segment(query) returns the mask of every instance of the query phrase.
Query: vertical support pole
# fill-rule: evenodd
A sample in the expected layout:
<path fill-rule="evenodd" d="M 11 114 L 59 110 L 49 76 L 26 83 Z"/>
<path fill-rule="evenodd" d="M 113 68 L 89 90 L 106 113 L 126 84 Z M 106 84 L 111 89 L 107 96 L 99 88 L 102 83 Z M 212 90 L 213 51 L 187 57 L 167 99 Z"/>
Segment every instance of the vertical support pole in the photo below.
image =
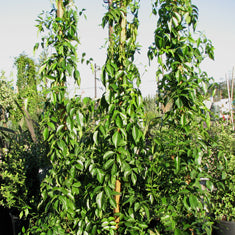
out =
<path fill-rule="evenodd" d="M 58 18 L 62 18 L 63 16 L 63 0 L 58 0 L 57 3 L 57 16 Z"/>
<path fill-rule="evenodd" d="M 126 34 L 127 18 L 126 14 L 125 14 L 121 16 L 120 23 L 121 29 L 120 36 L 120 40 L 119 44 L 120 50 L 119 59 L 121 56 L 121 63 L 120 67 L 121 71 L 124 67 L 124 65 L 123 63 L 125 59 L 125 52 Z M 117 177 L 115 185 L 115 190 L 118 195 L 115 195 L 116 207 L 114 210 L 114 213 L 119 213 L 120 211 L 120 199 L 121 187 L 121 183 L 119 179 Z M 118 229 L 120 220 L 119 216 L 116 216 L 115 218 L 116 226 L 116 230 Z M 126 2 L 123 0 L 120 3 L 120 7 L 122 8 L 126 8 Z M 122 80 L 122 78 L 120 78 L 120 83 Z M 118 234 L 118 233 L 119 232 L 115 233 Z M 119 81 L 118 82 L 119 84 Z"/>
<path fill-rule="evenodd" d="M 109 24 L 109 39 L 110 43 L 111 43 L 113 31 L 113 26 Z M 109 10 L 110 12 L 111 8 L 111 7 L 113 0 L 108 0 Z"/>
<path fill-rule="evenodd" d="M 114 197 L 116 204 L 116 208 L 114 208 L 114 213 L 119 213 L 120 211 L 120 196 L 121 188 L 121 184 L 120 180 L 117 179 L 115 183 L 115 192 L 119 193 L 119 195 L 115 195 L 115 199 Z M 116 228 L 117 229 L 118 229 L 120 220 L 121 219 L 117 216 L 115 216 Z"/>
<path fill-rule="evenodd" d="M 231 107 L 230 105 L 231 111 L 231 121 L 233 130 L 234 132 L 234 127 L 233 112 L 233 100 L 234 96 L 233 98 L 234 86 L 234 66 L 233 68 L 232 73 L 232 77 L 231 92 L 231 96 L 230 94 L 231 100 Z"/>
<path fill-rule="evenodd" d="M 227 86 L 228 96 L 229 108 L 229 112 L 231 112 L 231 103 L 230 90 L 229 77 L 228 79 L 227 75 L 225 75 L 227 82 Z M 229 123 L 229 118 L 227 118 L 227 123 Z"/>
<path fill-rule="evenodd" d="M 58 18 L 62 18 L 63 16 L 63 12 L 64 14 L 63 9 L 63 0 L 58 0 L 57 3 L 57 16 Z M 62 35 L 62 31 L 60 29 L 59 34 L 60 35 Z"/>
<path fill-rule="evenodd" d="M 97 97 L 97 85 L 96 81 L 97 73 L 97 66 L 95 62 L 95 66 L 94 77 L 94 90 L 95 88 L 94 96 L 95 100 Z"/>
<path fill-rule="evenodd" d="M 122 57 L 125 56 L 125 48 L 126 36 L 126 32 L 127 18 L 126 14 L 123 13 L 120 24 L 121 27 L 120 42 L 121 55 Z M 126 7 L 123 3 L 122 1 L 121 3 L 121 7 L 124 8 Z"/>

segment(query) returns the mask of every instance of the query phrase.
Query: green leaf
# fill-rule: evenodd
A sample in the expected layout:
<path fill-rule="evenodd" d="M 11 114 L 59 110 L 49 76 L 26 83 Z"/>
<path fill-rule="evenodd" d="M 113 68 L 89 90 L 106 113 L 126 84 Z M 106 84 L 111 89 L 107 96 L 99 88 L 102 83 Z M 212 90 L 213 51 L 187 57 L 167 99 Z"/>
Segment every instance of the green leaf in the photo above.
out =
<path fill-rule="evenodd" d="M 78 188 L 81 186 L 81 182 L 76 182 L 78 183 L 75 183 L 71 186 Z"/>
<path fill-rule="evenodd" d="M 93 135 L 93 138 L 95 145 L 99 146 L 98 145 L 98 131 L 95 131 Z"/>
<path fill-rule="evenodd" d="M 120 70 L 116 73 L 115 78 L 116 79 L 118 79 L 124 75 L 124 71 L 122 70 Z"/>
<path fill-rule="evenodd" d="M 168 27 L 170 32 L 172 31 L 172 20 L 168 21 L 170 22 L 167 22 Z"/>
<path fill-rule="evenodd" d="M 176 167 L 175 172 L 178 173 L 180 169 L 180 157 L 178 156 L 176 157 L 175 158 L 175 169 Z"/>
<path fill-rule="evenodd" d="M 52 230 L 48 230 L 47 233 L 47 235 L 53 235 L 53 231 Z"/>
<path fill-rule="evenodd" d="M 114 73 L 113 67 L 109 64 L 106 64 L 106 70 L 111 77 L 113 77 Z"/>
<path fill-rule="evenodd" d="M 197 154 L 195 161 L 197 165 L 201 165 L 203 153 L 203 151 L 199 150 L 199 152 Z"/>
<path fill-rule="evenodd" d="M 135 124 L 132 129 L 132 135 L 135 142 L 137 143 L 139 139 L 139 130 L 137 126 Z"/>
<path fill-rule="evenodd" d="M 175 228 L 174 235 L 186 235 L 186 233 L 177 228 L 176 230 Z"/>
<path fill-rule="evenodd" d="M 73 119 L 68 116 L 66 120 L 66 123 L 69 131 L 72 131 L 74 126 Z"/>
<path fill-rule="evenodd" d="M 198 206 L 198 200 L 196 196 L 192 194 L 189 196 L 189 203 L 191 208 L 195 210 L 197 210 Z"/>
<path fill-rule="evenodd" d="M 112 167 L 111 174 L 113 176 L 115 176 L 117 172 L 117 166 L 115 162 Z"/>
<path fill-rule="evenodd" d="M 82 171 L 83 169 L 83 162 L 81 160 L 77 160 L 77 164 L 75 164 L 75 166 L 78 170 Z"/>
<path fill-rule="evenodd" d="M 186 209 L 189 210 L 190 210 L 190 206 L 188 204 L 188 199 L 187 201 L 188 197 L 186 196 L 184 196 L 183 203 Z"/>
<path fill-rule="evenodd" d="M 102 185 L 104 178 L 105 174 L 102 170 L 97 168 L 96 172 L 97 170 L 97 179 Z"/>
<path fill-rule="evenodd" d="M 49 134 L 48 128 L 45 128 L 43 133 L 44 139 L 45 140 L 49 139 L 48 138 Z"/>
<path fill-rule="evenodd" d="M 214 190 L 214 186 L 212 182 L 209 180 L 207 180 L 206 183 L 206 187 L 212 192 Z"/>
<path fill-rule="evenodd" d="M 52 130 L 55 130 L 55 126 L 54 123 L 50 122 L 48 124 L 49 128 L 50 126 Z"/>
<path fill-rule="evenodd" d="M 113 197 L 110 197 L 109 200 L 110 203 L 113 208 L 116 208 L 117 207 L 116 202 Z"/>
<path fill-rule="evenodd" d="M 176 17 L 173 17 L 172 19 L 173 23 L 175 26 L 176 28 L 179 24 L 179 23 Z M 169 27 L 169 26 L 168 25 L 168 27 Z"/>
<path fill-rule="evenodd" d="M 102 207 L 103 199 L 103 194 L 104 194 L 102 190 L 97 196 L 96 198 L 96 202 L 99 209 L 103 208 Z"/>
<path fill-rule="evenodd" d="M 45 64 L 41 66 L 38 72 L 38 74 L 41 74 L 45 69 L 47 65 L 48 64 Z"/>
<path fill-rule="evenodd" d="M 78 85 L 80 85 L 80 81 L 81 79 L 80 74 L 78 70 L 75 70 L 74 73 L 74 78 L 76 81 Z"/>
<path fill-rule="evenodd" d="M 109 188 L 111 187 L 105 186 L 104 189 L 107 196 L 109 198 L 113 197 L 112 194 L 112 190 Z"/>
<path fill-rule="evenodd" d="M 120 128 L 122 128 L 123 124 L 121 117 L 118 115 L 117 114 L 116 121 L 116 125 Z"/>
<path fill-rule="evenodd" d="M 210 128 L 210 123 L 211 125 L 210 120 L 210 116 L 208 112 L 206 115 L 206 120 L 205 120 L 208 128 Z"/>
<path fill-rule="evenodd" d="M 112 151 L 109 151 L 105 153 L 103 157 L 104 161 L 107 157 L 108 158 L 116 153 Z"/>
<path fill-rule="evenodd" d="M 62 125 L 58 126 L 56 133 L 57 131 L 57 133 L 61 131 L 64 127 L 63 123 Z"/>
<path fill-rule="evenodd" d="M 112 137 L 113 145 L 114 143 L 115 148 L 117 148 L 122 139 L 120 134 L 119 131 L 116 131 Z"/>
<path fill-rule="evenodd" d="M 137 179 L 137 177 L 135 173 L 133 171 L 131 174 L 131 178 L 133 185 L 136 185 Z"/>
<path fill-rule="evenodd" d="M 113 164 L 115 161 L 115 159 L 109 159 L 104 165 L 104 169 L 106 170 L 110 168 Z"/>

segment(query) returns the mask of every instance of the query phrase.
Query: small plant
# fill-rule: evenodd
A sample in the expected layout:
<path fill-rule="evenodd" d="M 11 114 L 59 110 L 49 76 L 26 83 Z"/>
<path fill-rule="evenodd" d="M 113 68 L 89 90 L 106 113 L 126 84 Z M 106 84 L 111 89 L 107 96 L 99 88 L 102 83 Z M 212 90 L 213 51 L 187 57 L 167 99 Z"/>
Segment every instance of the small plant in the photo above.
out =
<path fill-rule="evenodd" d="M 211 162 L 208 166 L 208 171 L 210 171 L 211 178 L 210 179 L 213 184 L 213 188 L 211 202 L 211 211 L 215 217 L 215 220 L 235 221 L 235 211 L 234 207 L 235 195 L 235 171 L 234 167 L 235 159 L 233 152 L 234 151 L 233 146 L 234 144 L 233 133 L 231 125 L 225 125 L 222 123 L 215 123 L 212 128 L 211 135 L 214 139 L 213 150 L 211 158 Z"/>
<path fill-rule="evenodd" d="M 159 93 L 157 103 L 165 107 L 169 105 L 172 106 L 163 114 L 159 127 L 158 135 L 153 139 L 152 154 L 152 162 L 146 182 L 146 187 L 149 192 L 148 194 L 152 200 L 152 210 L 157 222 L 155 228 L 159 233 L 189 234 L 193 233 L 200 234 L 210 234 L 212 229 L 212 222 L 208 215 L 208 211 L 209 194 L 206 190 L 202 190 L 201 182 L 201 178 L 207 177 L 207 172 L 203 170 L 206 164 L 202 161 L 209 156 L 210 146 L 208 143 L 210 123 L 210 117 L 208 111 L 203 103 L 208 91 L 210 80 L 205 73 L 201 71 L 200 64 L 206 56 L 213 58 L 213 47 L 210 41 L 200 34 L 198 38 L 194 38 L 198 17 L 198 10 L 196 6 L 192 4 L 191 0 L 182 1 L 166 0 L 159 0 L 153 2 L 153 14 L 158 16 L 157 27 L 155 31 L 154 43 L 149 49 L 148 55 L 150 60 L 157 56 L 159 66 L 156 73 Z"/>

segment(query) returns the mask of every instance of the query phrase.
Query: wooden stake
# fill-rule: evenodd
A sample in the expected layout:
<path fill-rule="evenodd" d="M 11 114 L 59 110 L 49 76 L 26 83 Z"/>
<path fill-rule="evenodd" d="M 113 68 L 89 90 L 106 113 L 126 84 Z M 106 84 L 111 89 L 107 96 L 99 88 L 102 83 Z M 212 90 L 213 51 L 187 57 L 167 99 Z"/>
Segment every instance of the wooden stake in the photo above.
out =
<path fill-rule="evenodd" d="M 119 193 L 119 195 L 115 195 L 114 199 L 115 199 L 116 204 L 116 208 L 114 208 L 114 213 L 119 213 L 120 211 L 120 196 L 121 188 L 121 184 L 120 180 L 117 179 L 115 185 L 115 192 Z M 116 228 L 117 229 L 118 229 L 120 220 L 119 216 L 115 216 Z"/>
<path fill-rule="evenodd" d="M 63 0 L 58 0 L 57 5 L 57 16 L 58 18 L 62 18 L 63 16 L 64 11 L 63 10 Z M 59 31 L 59 35 L 62 35 L 62 31 L 60 29 Z"/>
<path fill-rule="evenodd" d="M 234 66 L 233 68 L 232 73 L 232 77 L 231 92 L 231 96 L 230 94 L 231 102 L 231 108 L 230 106 L 231 110 L 231 121 L 233 130 L 234 132 L 234 127 L 233 112 L 233 98 L 234 84 Z"/>
<path fill-rule="evenodd" d="M 109 39 L 111 43 L 113 32 L 113 26 L 111 25 L 109 25 Z M 109 8 L 109 12 L 111 9 L 111 7 L 113 0 L 109 0 L 108 2 Z"/>
<path fill-rule="evenodd" d="M 63 12 L 64 14 L 63 9 L 63 0 L 58 0 L 57 3 L 57 16 L 58 18 L 62 18 L 63 16 Z"/>

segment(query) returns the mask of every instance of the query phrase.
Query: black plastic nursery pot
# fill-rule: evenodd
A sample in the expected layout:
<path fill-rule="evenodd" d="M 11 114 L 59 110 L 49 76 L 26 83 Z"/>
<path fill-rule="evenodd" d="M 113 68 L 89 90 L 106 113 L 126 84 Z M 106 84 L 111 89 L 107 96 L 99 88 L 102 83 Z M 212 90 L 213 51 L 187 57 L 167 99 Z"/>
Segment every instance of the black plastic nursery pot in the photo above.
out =
<path fill-rule="evenodd" d="M 215 226 L 217 226 L 214 229 L 213 235 L 235 235 L 235 222 L 233 221 L 218 221 Z"/>

